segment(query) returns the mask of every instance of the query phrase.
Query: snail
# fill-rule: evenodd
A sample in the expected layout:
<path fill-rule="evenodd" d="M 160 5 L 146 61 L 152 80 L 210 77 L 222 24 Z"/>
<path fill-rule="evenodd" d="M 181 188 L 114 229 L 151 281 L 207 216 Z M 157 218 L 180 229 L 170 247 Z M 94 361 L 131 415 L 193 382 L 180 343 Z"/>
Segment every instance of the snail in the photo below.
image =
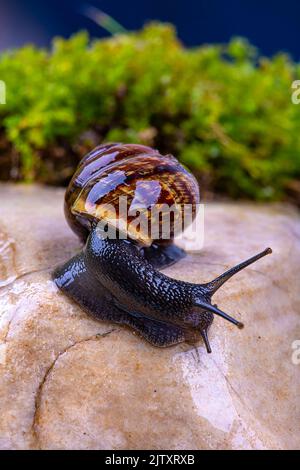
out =
<path fill-rule="evenodd" d="M 225 282 L 235 274 L 264 256 L 273 251 L 269 248 L 228 270 L 212 281 L 202 284 L 198 284 L 172 279 L 159 270 L 185 257 L 185 252 L 173 243 L 176 221 L 181 221 L 185 205 L 190 206 L 193 221 L 199 201 L 199 188 L 195 177 L 171 155 L 161 155 L 158 151 L 144 145 L 112 143 L 98 146 L 81 160 L 65 193 L 65 216 L 71 228 L 85 244 L 83 250 L 53 272 L 53 278 L 58 288 L 96 318 L 129 326 L 154 346 L 165 347 L 184 342 L 195 345 L 202 338 L 208 352 L 212 352 L 207 335 L 215 314 L 242 328 L 243 324 L 218 308 L 216 304 L 211 303 L 212 296 Z M 154 234 L 131 223 L 134 219 L 128 211 L 126 221 L 118 205 L 122 198 L 126 198 L 126 209 L 137 208 L 148 217 L 152 207 L 176 205 L 175 214 L 170 224 L 169 239 L 164 238 L 161 231 L 162 219 L 157 219 L 159 230 Z M 116 237 L 107 236 L 108 229 L 112 229 Z"/>

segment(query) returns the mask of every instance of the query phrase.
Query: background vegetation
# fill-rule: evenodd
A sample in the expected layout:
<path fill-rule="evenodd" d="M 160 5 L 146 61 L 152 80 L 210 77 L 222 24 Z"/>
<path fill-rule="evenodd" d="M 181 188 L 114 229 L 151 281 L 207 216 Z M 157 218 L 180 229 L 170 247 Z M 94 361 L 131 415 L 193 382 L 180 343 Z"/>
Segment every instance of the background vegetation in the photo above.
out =
<path fill-rule="evenodd" d="M 259 57 L 256 50 L 245 40 L 235 38 L 227 45 L 209 45 L 187 50 L 177 39 L 175 32 L 171 25 L 151 24 L 139 32 L 118 35 L 108 39 L 91 42 L 85 33 L 80 33 L 68 40 L 54 39 L 52 51 L 27 46 L 15 51 L 2 53 L 0 57 L 0 78 L 7 83 L 7 105 L 0 105 L 0 178 L 60 184 L 66 184 L 82 155 L 99 143 L 109 141 L 140 142 L 155 146 L 163 152 L 173 153 L 196 174 L 204 187 L 232 197 L 244 197 L 258 200 L 297 199 L 300 193 L 300 107 L 291 103 L 291 82 L 300 76 L 300 67 L 282 53 L 270 59 Z"/>

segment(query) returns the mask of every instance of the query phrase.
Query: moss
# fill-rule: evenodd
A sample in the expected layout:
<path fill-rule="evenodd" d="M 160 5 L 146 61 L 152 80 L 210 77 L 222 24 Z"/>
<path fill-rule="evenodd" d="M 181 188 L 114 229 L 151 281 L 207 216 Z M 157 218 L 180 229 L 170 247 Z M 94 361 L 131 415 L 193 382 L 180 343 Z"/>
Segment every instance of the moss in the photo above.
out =
<path fill-rule="evenodd" d="M 282 53 L 270 59 L 260 57 L 255 49 L 243 39 L 234 39 L 227 45 L 210 45 L 187 49 L 178 41 L 173 26 L 154 23 L 138 32 L 118 35 L 111 38 L 90 42 L 86 33 L 80 33 L 67 40 L 55 39 L 50 51 L 27 46 L 15 51 L 2 53 L 0 57 L 0 79 L 5 81 L 7 89 L 6 105 L 0 105 L 0 135 L 13 150 L 12 166 L 16 164 L 15 154 L 19 154 L 17 175 L 20 180 L 65 184 L 81 156 L 97 143 L 110 140 L 139 142 L 157 146 L 161 151 L 173 153 L 213 189 L 233 197 L 245 197 L 260 200 L 284 199 L 288 190 L 300 177 L 300 107 L 291 103 L 291 83 L 299 76 L 300 68 Z M 1 171 L 1 159 L 7 163 L 7 152 L 0 148 L 0 177 L 6 177 L 8 171 Z"/>

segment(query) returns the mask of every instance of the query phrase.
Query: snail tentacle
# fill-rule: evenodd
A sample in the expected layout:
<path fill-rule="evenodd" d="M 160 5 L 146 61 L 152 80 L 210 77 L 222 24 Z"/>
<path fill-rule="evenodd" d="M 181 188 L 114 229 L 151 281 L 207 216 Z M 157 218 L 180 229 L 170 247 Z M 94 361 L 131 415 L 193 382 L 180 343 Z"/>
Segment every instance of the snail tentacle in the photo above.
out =
<path fill-rule="evenodd" d="M 206 347 L 207 353 L 211 353 L 212 351 L 209 341 L 208 336 L 208 329 L 204 329 L 200 330 L 202 338 Z"/>
<path fill-rule="evenodd" d="M 199 307 L 203 310 L 211 312 L 221 317 L 234 324 L 240 328 L 243 328 L 243 324 L 226 313 L 219 309 L 215 306 L 205 301 L 204 301 L 200 298 L 199 298 L 195 300 L 195 305 Z"/>
<path fill-rule="evenodd" d="M 234 275 L 248 266 L 252 264 L 261 258 L 267 255 L 272 253 L 272 248 L 266 248 L 266 249 L 250 258 L 240 263 L 223 273 L 212 281 L 203 285 L 207 289 L 211 296 L 226 282 Z"/>

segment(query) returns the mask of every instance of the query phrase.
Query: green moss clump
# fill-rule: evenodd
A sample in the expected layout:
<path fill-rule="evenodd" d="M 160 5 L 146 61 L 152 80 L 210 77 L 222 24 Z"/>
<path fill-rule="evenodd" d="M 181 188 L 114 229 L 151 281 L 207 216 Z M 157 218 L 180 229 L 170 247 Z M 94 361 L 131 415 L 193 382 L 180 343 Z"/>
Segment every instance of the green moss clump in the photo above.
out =
<path fill-rule="evenodd" d="M 227 45 L 210 45 L 186 49 L 178 40 L 172 25 L 149 24 L 141 31 L 90 42 L 86 33 L 80 33 L 67 40 L 55 39 L 51 51 L 28 46 L 15 51 L 2 53 L 0 57 L 0 79 L 5 81 L 7 89 L 6 105 L 0 105 L 0 177 L 60 184 L 65 184 L 82 155 L 97 143 L 108 141 L 138 142 L 156 146 L 163 152 L 173 153 L 196 174 L 206 187 L 233 197 L 244 197 L 259 200 L 284 199 L 290 187 L 297 185 L 300 173 L 300 107 L 291 103 L 291 82 L 300 76 L 300 67 L 282 53 L 270 59 L 259 57 L 256 50 L 243 39 L 234 39 Z"/>

